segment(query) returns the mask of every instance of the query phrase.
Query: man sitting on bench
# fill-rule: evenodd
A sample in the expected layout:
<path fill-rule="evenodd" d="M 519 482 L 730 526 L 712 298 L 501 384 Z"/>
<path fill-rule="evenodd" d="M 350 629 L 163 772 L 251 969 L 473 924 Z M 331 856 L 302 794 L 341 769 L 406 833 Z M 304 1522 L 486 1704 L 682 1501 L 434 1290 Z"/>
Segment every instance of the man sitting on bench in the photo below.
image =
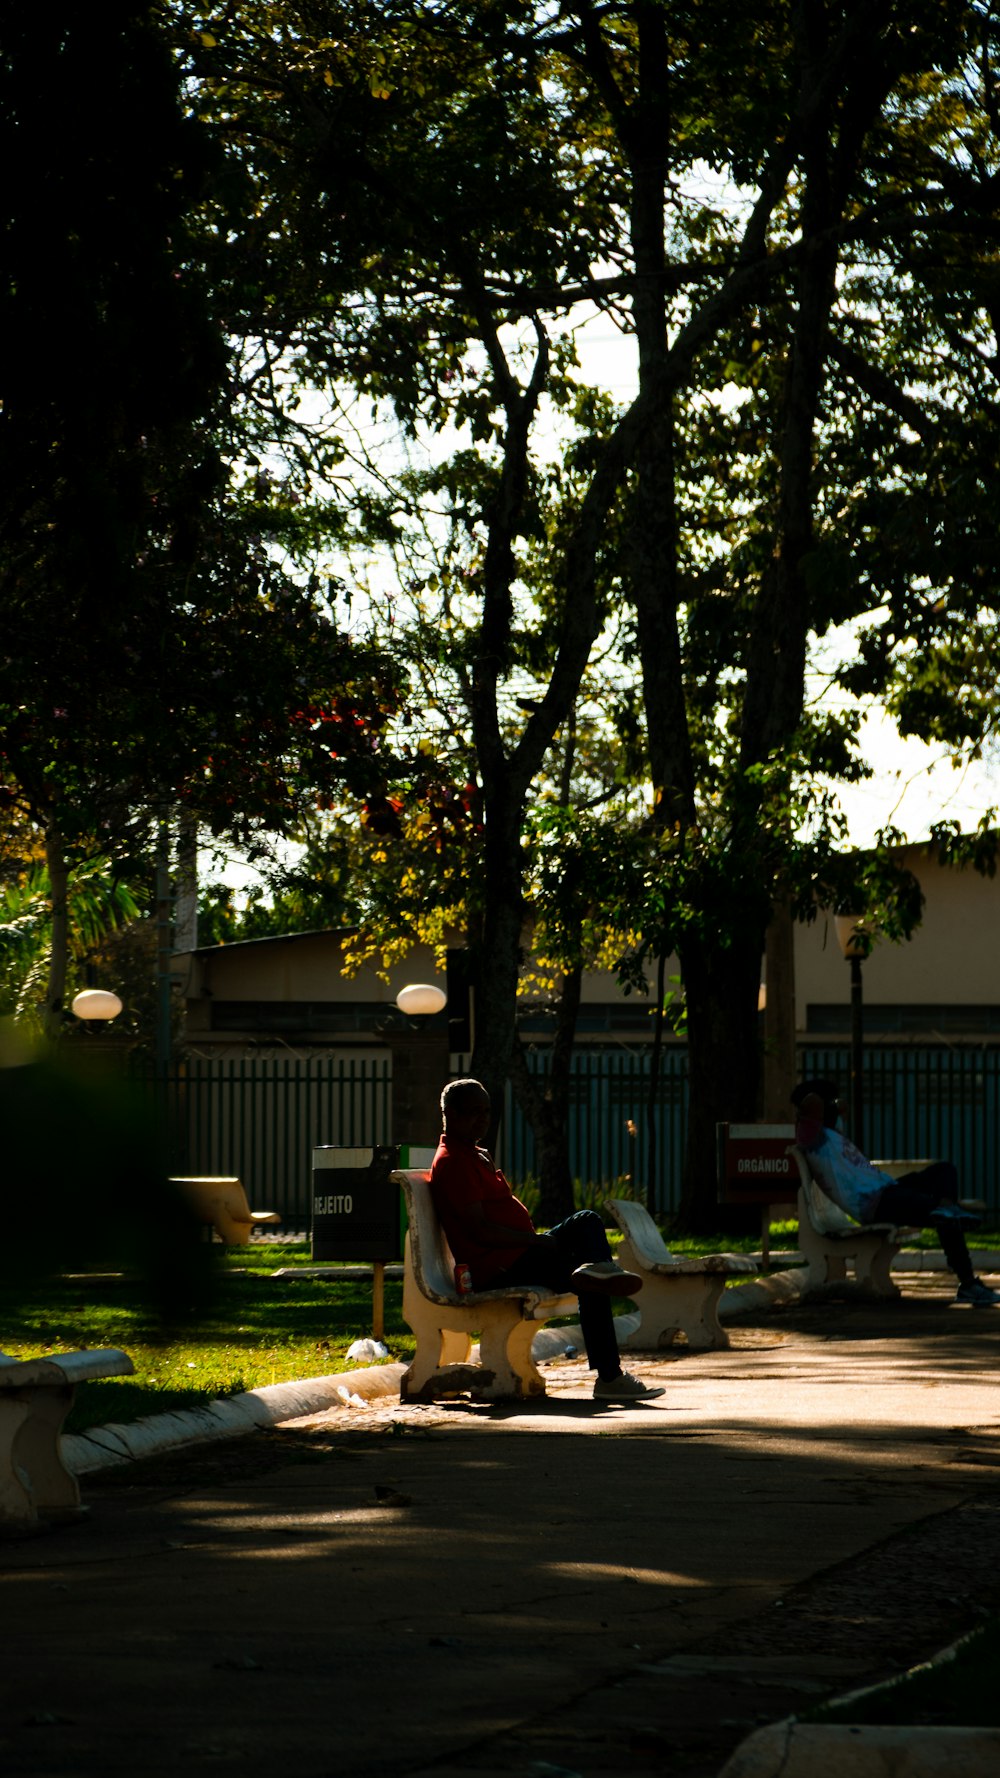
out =
<path fill-rule="evenodd" d="M 595 1399 L 611 1401 L 650 1400 L 665 1393 L 621 1369 L 610 1297 L 634 1295 L 642 1286 L 638 1275 L 624 1271 L 613 1259 L 602 1221 L 595 1211 L 578 1211 L 544 1234 L 536 1233 L 528 1210 L 515 1196 L 482 1143 L 490 1123 L 490 1097 L 480 1081 L 467 1078 L 450 1082 L 440 1096 L 444 1129 L 430 1173 L 430 1188 L 437 1215 L 457 1263 L 468 1266 L 474 1290 L 488 1290 L 516 1284 L 542 1284 L 559 1293 L 572 1292 L 579 1297 L 581 1329 L 591 1368 L 598 1372 L 593 1392 Z"/>
<path fill-rule="evenodd" d="M 1000 1294 L 979 1280 L 974 1273 L 962 1225 L 977 1226 L 981 1219 L 957 1203 L 958 1173 L 952 1162 L 937 1161 L 896 1181 L 875 1167 L 836 1127 L 841 1111 L 835 1082 L 824 1079 L 802 1081 L 791 1097 L 797 1111 L 796 1142 L 806 1155 L 809 1168 L 828 1197 L 861 1225 L 879 1222 L 933 1228 L 938 1235 L 947 1263 L 959 1281 L 956 1301 L 979 1307 L 1000 1303 Z"/>

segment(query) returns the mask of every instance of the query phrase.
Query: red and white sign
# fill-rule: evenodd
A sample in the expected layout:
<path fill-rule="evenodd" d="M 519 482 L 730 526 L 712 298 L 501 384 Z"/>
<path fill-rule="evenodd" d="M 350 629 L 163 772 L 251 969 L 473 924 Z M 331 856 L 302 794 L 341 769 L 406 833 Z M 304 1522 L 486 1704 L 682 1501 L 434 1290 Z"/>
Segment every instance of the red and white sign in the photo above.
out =
<path fill-rule="evenodd" d="M 799 1184 L 798 1168 L 786 1152 L 795 1139 L 793 1124 L 722 1124 L 718 1125 L 719 1179 L 720 1200 L 731 1202 L 795 1202 Z"/>

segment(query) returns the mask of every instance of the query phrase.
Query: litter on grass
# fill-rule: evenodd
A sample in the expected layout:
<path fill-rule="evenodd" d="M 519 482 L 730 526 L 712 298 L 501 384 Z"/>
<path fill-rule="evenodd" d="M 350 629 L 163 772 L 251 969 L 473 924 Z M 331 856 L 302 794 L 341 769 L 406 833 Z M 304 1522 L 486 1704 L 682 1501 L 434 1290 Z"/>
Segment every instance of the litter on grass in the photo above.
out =
<path fill-rule="evenodd" d="M 349 1361 L 370 1363 L 389 1356 L 387 1346 L 380 1340 L 365 1338 L 354 1341 L 348 1350 L 346 1355 Z"/>

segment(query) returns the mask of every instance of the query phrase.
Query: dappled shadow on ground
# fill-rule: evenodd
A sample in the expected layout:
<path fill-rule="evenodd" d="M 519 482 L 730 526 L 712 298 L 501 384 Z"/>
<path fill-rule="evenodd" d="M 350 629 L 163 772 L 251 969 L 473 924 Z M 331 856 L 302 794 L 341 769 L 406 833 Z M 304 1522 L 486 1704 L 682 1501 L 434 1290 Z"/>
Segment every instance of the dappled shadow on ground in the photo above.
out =
<path fill-rule="evenodd" d="M 825 1334 L 785 1317 L 766 1325 L 767 1341 L 717 1353 L 627 1359 L 668 1391 L 660 1401 L 623 1410 L 592 1402 L 582 1362 L 546 1366 L 552 1394 L 533 1408 L 459 1402 L 337 1410 L 295 1427 L 165 1457 L 84 1481 L 92 1523 L 0 1549 L 11 1640 L 7 1676 L 20 1705 L 0 1726 L 0 1760 L 19 1775 L 204 1771 L 228 1762 L 253 1778 L 288 1766 L 302 1777 L 528 1770 L 538 1760 L 584 1774 L 617 1773 L 712 1772 L 759 1712 L 778 1714 L 812 1697 L 930 1652 L 996 1599 L 1000 1563 L 1000 1390 L 995 1382 L 1000 1315 L 976 1336 L 932 1303 L 930 1329 L 890 1304 L 861 1335 L 824 1307 Z M 107 1674 L 115 1674 L 115 1709 L 105 1709 Z"/>

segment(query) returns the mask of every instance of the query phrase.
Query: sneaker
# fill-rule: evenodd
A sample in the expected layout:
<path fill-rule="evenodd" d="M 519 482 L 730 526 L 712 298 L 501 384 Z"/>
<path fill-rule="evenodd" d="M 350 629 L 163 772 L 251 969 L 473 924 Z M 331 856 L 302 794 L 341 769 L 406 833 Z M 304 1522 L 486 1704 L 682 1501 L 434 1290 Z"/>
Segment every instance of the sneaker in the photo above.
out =
<path fill-rule="evenodd" d="M 585 1263 L 574 1269 L 571 1275 L 571 1286 L 576 1291 L 596 1291 L 625 1297 L 635 1295 L 642 1287 L 642 1280 L 639 1275 L 625 1270 L 614 1260 Z"/>
<path fill-rule="evenodd" d="M 597 1400 L 617 1401 L 650 1400 L 661 1396 L 666 1392 L 663 1387 L 645 1385 L 638 1377 L 624 1371 L 612 1378 L 596 1378 L 593 1389 L 593 1397 Z"/>
<path fill-rule="evenodd" d="M 971 1283 L 960 1285 L 956 1295 L 957 1302 L 970 1304 L 974 1306 L 987 1306 L 1000 1304 L 1000 1293 L 987 1285 L 976 1277 Z"/>

